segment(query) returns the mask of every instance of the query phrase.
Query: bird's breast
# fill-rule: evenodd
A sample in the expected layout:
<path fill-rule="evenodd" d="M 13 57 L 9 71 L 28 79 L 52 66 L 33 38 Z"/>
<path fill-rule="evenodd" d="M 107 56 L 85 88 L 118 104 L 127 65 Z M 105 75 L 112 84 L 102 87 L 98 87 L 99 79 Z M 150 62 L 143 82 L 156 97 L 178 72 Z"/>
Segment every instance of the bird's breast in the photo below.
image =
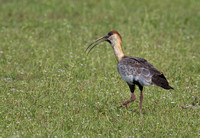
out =
<path fill-rule="evenodd" d="M 130 84 L 135 84 L 133 83 L 134 81 L 135 79 L 136 81 L 137 77 L 135 74 L 135 72 L 134 68 L 127 67 L 122 65 L 118 65 L 118 67 L 117 68 L 119 73 L 124 81 Z"/>

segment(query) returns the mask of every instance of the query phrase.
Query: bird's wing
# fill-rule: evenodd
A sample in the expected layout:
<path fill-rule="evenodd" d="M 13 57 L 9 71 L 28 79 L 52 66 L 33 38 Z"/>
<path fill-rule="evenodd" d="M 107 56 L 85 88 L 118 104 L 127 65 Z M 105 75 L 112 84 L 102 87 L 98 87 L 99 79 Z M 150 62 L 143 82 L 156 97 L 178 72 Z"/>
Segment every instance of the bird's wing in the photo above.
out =
<path fill-rule="evenodd" d="M 132 73 L 134 74 L 133 81 L 137 81 L 138 82 L 142 85 L 148 85 L 152 84 L 152 83 L 165 89 L 173 89 L 169 84 L 167 80 L 163 74 L 163 73 L 159 71 L 151 64 L 146 60 L 142 58 L 136 57 L 126 57 L 128 58 L 124 58 L 119 64 L 123 65 L 130 70 L 132 69 Z"/>
<path fill-rule="evenodd" d="M 128 72 L 132 74 L 133 76 L 133 81 L 139 82 L 142 85 L 150 85 L 152 82 L 152 76 L 154 76 L 156 74 L 163 74 L 160 72 L 152 65 L 146 60 L 142 58 L 136 57 L 127 57 L 120 61 L 120 62 L 118 66 L 118 67 L 122 67 L 122 69 L 126 69 L 126 72 Z"/>
<path fill-rule="evenodd" d="M 146 59 L 137 57 L 131 57 L 129 58 L 131 61 L 135 61 L 135 62 L 137 66 L 137 68 L 144 68 L 145 70 L 149 70 L 151 74 L 163 74 L 161 72 L 156 69 L 153 65 L 149 63 Z M 134 66 L 136 65 L 131 64 Z"/>

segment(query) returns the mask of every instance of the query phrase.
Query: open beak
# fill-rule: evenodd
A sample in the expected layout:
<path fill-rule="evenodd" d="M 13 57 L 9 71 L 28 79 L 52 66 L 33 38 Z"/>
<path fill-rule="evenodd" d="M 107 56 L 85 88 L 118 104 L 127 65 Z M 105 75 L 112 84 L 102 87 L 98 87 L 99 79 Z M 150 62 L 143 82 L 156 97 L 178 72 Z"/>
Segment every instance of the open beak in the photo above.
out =
<path fill-rule="evenodd" d="M 99 38 L 90 44 L 85 51 L 86 52 L 91 47 L 91 49 L 88 51 L 87 56 L 91 52 L 92 49 L 102 42 L 106 41 L 108 37 L 108 35 L 105 35 L 105 36 Z M 93 44 L 95 44 L 94 46 Z M 96 42 L 97 42 L 97 43 Z M 96 44 L 95 43 L 96 43 Z M 92 45 L 93 45 L 93 46 Z M 92 46 L 92 47 L 91 47 Z"/>

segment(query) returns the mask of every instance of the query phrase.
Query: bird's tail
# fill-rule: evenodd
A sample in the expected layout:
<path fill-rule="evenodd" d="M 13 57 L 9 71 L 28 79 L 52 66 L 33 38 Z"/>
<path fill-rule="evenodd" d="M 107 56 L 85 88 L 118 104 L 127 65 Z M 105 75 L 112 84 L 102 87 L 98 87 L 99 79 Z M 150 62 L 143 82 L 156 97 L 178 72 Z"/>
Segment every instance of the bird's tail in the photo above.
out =
<path fill-rule="evenodd" d="M 165 89 L 169 90 L 170 89 L 175 89 L 173 87 L 169 86 L 169 84 L 167 80 L 163 74 L 159 74 L 161 75 L 156 75 L 152 76 L 152 83 Z"/>

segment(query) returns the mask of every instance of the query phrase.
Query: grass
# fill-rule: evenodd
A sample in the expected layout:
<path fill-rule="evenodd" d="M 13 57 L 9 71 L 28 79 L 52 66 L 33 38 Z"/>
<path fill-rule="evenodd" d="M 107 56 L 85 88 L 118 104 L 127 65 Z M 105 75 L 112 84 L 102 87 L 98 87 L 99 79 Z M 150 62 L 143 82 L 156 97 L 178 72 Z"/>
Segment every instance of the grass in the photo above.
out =
<path fill-rule="evenodd" d="M 112 1 L 100 0 L 77 1 L 45 0 L 41 1 L 35 0 L 31 1 L 19 0 L 0 0 L 0 102 L 0 135 L 3 137 L 19 137 L 30 136 L 34 137 L 38 136 L 47 137 L 92 137 L 97 136 L 126 137 L 131 136 L 140 137 L 199 137 L 200 133 L 200 110 L 191 108 L 184 109 L 178 106 L 188 106 L 199 107 L 200 101 L 199 95 L 200 87 L 200 2 L 196 0 L 169 0 L 163 1 L 153 0 L 136 1 L 110 0 Z M 117 63 L 111 47 L 106 43 L 99 45 L 88 57 L 84 52 L 87 46 L 94 40 L 110 31 L 111 30 L 116 30 L 123 36 L 123 49 L 126 55 L 141 57 L 145 58 L 157 68 L 165 74 L 169 81 L 171 86 L 176 89 L 173 91 L 167 91 L 158 87 L 154 86 L 144 88 L 143 110 L 142 115 L 139 115 L 139 92 L 136 88 L 136 101 L 130 104 L 128 110 L 124 108 L 118 109 L 117 107 L 124 101 L 130 99 L 130 93 L 127 85 L 121 78 L 117 71 Z"/>

